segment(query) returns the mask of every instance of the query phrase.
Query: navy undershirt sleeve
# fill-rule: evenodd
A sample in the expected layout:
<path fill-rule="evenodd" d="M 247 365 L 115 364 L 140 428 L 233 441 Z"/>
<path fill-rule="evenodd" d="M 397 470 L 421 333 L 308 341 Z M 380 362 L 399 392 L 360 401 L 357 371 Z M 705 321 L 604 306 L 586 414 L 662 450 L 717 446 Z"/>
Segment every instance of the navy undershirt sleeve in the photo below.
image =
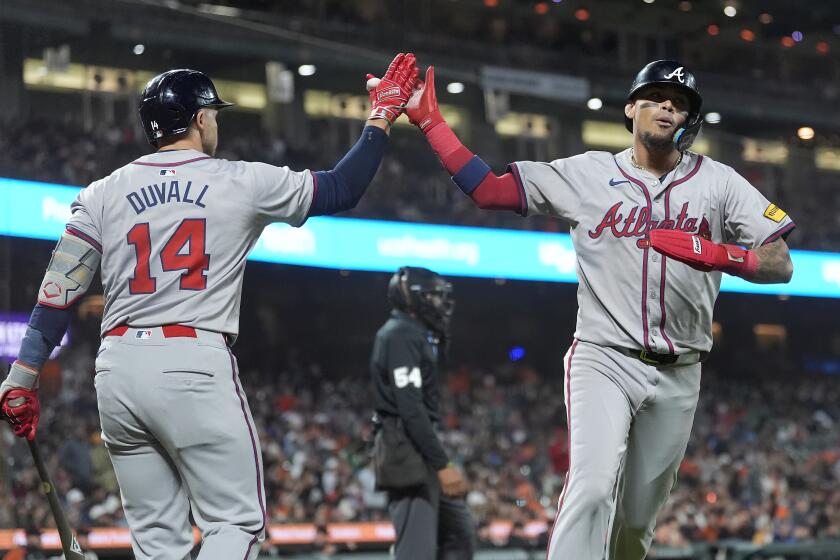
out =
<path fill-rule="evenodd" d="M 366 126 L 359 140 L 332 170 L 315 172 L 315 192 L 308 216 L 328 215 L 354 208 L 364 193 L 375 174 L 384 155 L 388 137 L 384 130 L 374 126 Z"/>
<path fill-rule="evenodd" d="M 31 315 L 28 327 L 24 335 L 18 357 L 19 361 L 39 371 L 55 347 L 59 345 L 69 325 L 72 314 L 79 302 L 77 302 L 68 308 L 63 309 L 48 307 L 37 304 Z"/>

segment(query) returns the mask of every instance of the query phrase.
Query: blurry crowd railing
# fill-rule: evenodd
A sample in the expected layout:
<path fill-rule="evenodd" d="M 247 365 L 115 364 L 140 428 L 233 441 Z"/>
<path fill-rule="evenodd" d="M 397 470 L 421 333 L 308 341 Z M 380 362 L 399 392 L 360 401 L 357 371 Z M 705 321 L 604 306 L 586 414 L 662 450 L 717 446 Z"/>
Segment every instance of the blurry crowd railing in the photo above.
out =
<path fill-rule="evenodd" d="M 481 211 L 453 185 L 422 137 L 414 131 L 395 129 L 392 134 L 391 146 L 371 186 L 357 208 L 345 215 L 368 218 L 547 231 L 568 231 L 568 225 L 558 220 L 542 217 L 522 218 L 512 213 Z M 72 122 L 34 120 L 0 129 L 0 176 L 79 185 L 84 185 L 105 175 L 151 150 L 134 123 L 102 127 L 89 132 Z M 809 178 L 806 185 L 787 185 L 784 171 L 776 166 L 751 164 L 740 171 L 770 199 L 789 213 L 800 226 L 788 242 L 793 248 L 840 251 L 840 189 L 836 189 L 837 173 L 816 173 Z M 252 134 L 227 132 L 223 121 L 218 157 L 272 163 L 298 169 L 330 169 L 346 152 L 350 144 L 338 140 L 328 120 L 311 120 L 310 141 L 301 145 L 297 138 L 292 142 L 257 131 Z M 492 162 L 498 173 L 503 171 L 505 162 Z M 559 157 L 573 154 L 555 154 Z"/>
<path fill-rule="evenodd" d="M 832 377 L 796 375 L 796 368 L 725 358 L 726 371 L 707 366 L 691 440 L 675 490 L 660 516 L 654 542 L 668 548 L 687 548 L 692 543 L 715 543 L 731 539 L 757 544 L 805 542 L 840 538 L 840 383 Z M 537 371 L 526 365 L 508 363 L 491 370 L 457 367 L 447 373 L 442 434 L 454 460 L 464 467 L 470 487 L 466 500 L 476 518 L 483 546 L 541 547 L 545 537 L 526 530 L 537 522 L 550 523 L 569 463 L 561 374 Z M 368 376 L 360 367 L 326 372 L 317 364 L 290 363 L 279 363 L 270 371 L 244 370 L 242 376 L 262 442 L 268 512 L 271 524 L 311 523 L 321 528 L 333 523 L 387 520 L 386 495 L 377 491 L 367 452 L 371 433 Z M 40 434 L 58 490 L 73 525 L 80 527 L 125 527 L 117 483 L 100 436 L 93 385 L 93 345 L 78 341 L 62 355 L 60 371 L 47 372 L 41 387 L 44 400 Z M 4 428 L 0 432 L 7 491 L 0 492 L 0 528 L 53 525 L 26 448 Z M 510 533 L 491 532 L 491 522 L 502 519 L 512 523 Z"/>

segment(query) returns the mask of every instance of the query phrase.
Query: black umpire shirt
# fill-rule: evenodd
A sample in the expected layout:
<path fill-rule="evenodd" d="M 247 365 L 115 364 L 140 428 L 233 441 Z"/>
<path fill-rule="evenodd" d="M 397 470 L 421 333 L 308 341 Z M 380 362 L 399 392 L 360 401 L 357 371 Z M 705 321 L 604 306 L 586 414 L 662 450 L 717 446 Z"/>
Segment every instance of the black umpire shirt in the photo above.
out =
<path fill-rule="evenodd" d="M 375 397 L 375 408 L 379 415 L 401 416 L 407 434 L 427 463 L 437 470 L 447 467 L 448 458 L 435 432 L 435 425 L 439 420 L 439 410 L 440 392 L 438 384 L 439 359 L 437 337 L 418 320 L 400 310 L 393 310 L 390 319 L 381 327 L 376 336 L 371 359 L 371 367 Z"/>

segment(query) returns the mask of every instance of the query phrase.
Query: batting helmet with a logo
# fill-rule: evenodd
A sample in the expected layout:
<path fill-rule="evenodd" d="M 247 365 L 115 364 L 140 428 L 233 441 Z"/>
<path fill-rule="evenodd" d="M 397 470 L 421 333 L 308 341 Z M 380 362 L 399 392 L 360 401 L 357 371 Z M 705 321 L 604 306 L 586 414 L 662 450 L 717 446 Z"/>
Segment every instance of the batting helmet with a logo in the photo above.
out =
<path fill-rule="evenodd" d="M 680 151 L 687 150 L 698 134 L 702 123 L 702 118 L 700 111 L 702 104 L 702 98 L 699 92 L 695 75 L 679 62 L 672 60 L 657 60 L 649 63 L 639 72 L 634 80 L 627 97 L 628 101 L 633 101 L 641 90 L 649 85 L 660 84 L 675 86 L 684 92 L 689 98 L 690 106 L 689 113 L 684 127 L 679 129 L 674 136 L 674 142 Z M 633 121 L 625 116 L 625 126 L 632 134 L 633 128 Z"/>
<path fill-rule="evenodd" d="M 142 94 L 138 107 L 139 117 L 149 143 L 156 147 L 160 138 L 185 133 L 196 113 L 203 108 L 214 108 L 219 109 L 234 105 L 220 99 L 212 81 L 202 72 L 189 69 L 173 69 L 158 75 L 148 82 Z"/>

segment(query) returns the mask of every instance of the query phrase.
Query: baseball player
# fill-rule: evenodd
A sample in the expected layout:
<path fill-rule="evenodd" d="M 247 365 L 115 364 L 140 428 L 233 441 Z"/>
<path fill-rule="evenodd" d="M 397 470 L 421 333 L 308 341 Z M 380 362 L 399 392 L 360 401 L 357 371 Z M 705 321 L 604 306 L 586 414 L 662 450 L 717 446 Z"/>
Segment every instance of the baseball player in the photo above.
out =
<path fill-rule="evenodd" d="M 393 309 L 388 320 L 377 333 L 371 359 L 372 384 L 378 424 L 375 451 L 377 487 L 388 491 L 389 511 L 396 531 L 395 560 L 471 560 L 475 546 L 475 528 L 463 497 L 466 492 L 466 485 L 460 470 L 451 463 L 435 432 L 435 426 L 440 420 L 438 370 L 449 343 L 449 326 L 454 308 L 452 285 L 441 276 L 425 268 L 402 267 L 391 278 L 388 288 L 388 299 Z"/>
<path fill-rule="evenodd" d="M 142 157 L 82 190 L 72 206 L 72 215 L 49 263 L 19 356 L 0 388 L 0 406 L 18 435 L 34 439 L 39 419 L 38 371 L 65 331 L 71 314 L 101 264 L 105 303 L 95 381 L 103 436 L 117 475 L 136 559 L 187 559 L 193 542 L 190 513 L 203 534 L 200 560 L 256 558 L 267 527 L 259 440 L 229 347 L 237 335 L 245 258 L 267 224 L 277 221 L 300 227 L 309 216 L 335 213 L 354 207 L 374 175 L 383 156 L 391 124 L 400 115 L 416 81 L 414 55 L 400 53 L 370 91 L 372 110 L 359 140 L 332 171 L 298 172 L 265 164 L 215 159 L 218 112 L 231 104 L 220 99 L 211 80 L 199 71 L 180 69 L 161 73 L 147 84 L 139 104 L 139 117 L 149 141 L 158 151 Z"/>
<path fill-rule="evenodd" d="M 625 124 L 634 137 L 632 147 L 616 154 L 594 151 L 549 162 L 515 162 L 500 177 L 460 142 L 441 117 L 435 97 L 433 67 L 409 103 L 407 115 L 421 130 L 458 187 L 483 209 L 512 210 L 524 216 L 544 214 L 569 221 L 577 257 L 578 311 L 575 338 L 565 358 L 565 397 L 570 439 L 570 466 L 549 540 L 548 560 L 642 560 L 650 547 L 657 512 L 669 496 L 689 437 L 700 386 L 700 363 L 712 347 L 712 312 L 723 272 L 757 283 L 789 282 L 793 269 L 784 238 L 795 226 L 785 212 L 770 202 L 732 168 L 688 150 L 702 125 L 701 98 L 694 75 L 682 63 L 662 59 L 644 66 L 631 86 L 625 107 Z"/>

